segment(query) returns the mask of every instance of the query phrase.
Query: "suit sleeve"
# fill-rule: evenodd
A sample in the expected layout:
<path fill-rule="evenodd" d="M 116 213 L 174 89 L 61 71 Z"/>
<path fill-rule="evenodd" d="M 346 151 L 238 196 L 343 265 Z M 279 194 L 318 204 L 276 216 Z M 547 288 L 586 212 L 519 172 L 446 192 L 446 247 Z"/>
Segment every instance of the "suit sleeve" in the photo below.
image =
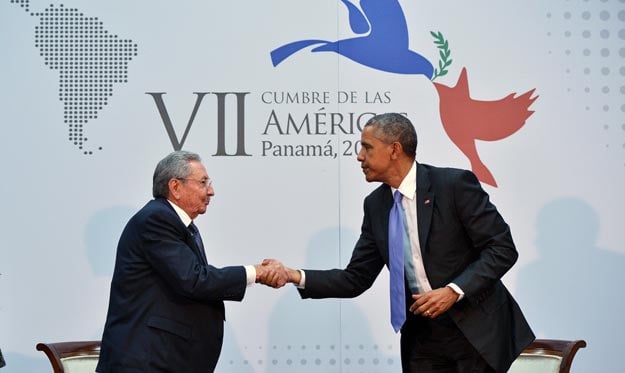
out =
<path fill-rule="evenodd" d="M 236 266 L 219 268 L 209 265 L 205 265 L 199 261 L 192 248 L 188 246 L 184 239 L 184 232 L 180 232 L 176 226 L 170 221 L 168 214 L 154 213 L 147 217 L 141 235 L 145 257 L 152 267 L 165 282 L 169 286 L 178 294 L 197 301 L 242 300 L 246 287 L 246 275 L 244 266 Z"/>
<path fill-rule="evenodd" d="M 306 270 L 306 289 L 299 289 L 300 295 L 304 298 L 352 298 L 358 296 L 371 287 L 384 265 L 384 262 L 373 236 L 370 208 L 365 199 L 365 212 L 361 229 L 361 234 L 354 248 L 351 259 L 345 269 L 317 270 Z"/>
<path fill-rule="evenodd" d="M 452 281 L 460 287 L 469 298 L 489 290 L 512 266 L 518 258 L 518 254 L 514 245 L 509 227 L 490 200 L 488 195 L 482 188 L 479 182 L 473 173 L 464 170 L 453 184 L 454 199 L 458 216 L 470 241 L 473 251 L 477 253 L 476 259 L 469 263 L 463 271 Z"/>

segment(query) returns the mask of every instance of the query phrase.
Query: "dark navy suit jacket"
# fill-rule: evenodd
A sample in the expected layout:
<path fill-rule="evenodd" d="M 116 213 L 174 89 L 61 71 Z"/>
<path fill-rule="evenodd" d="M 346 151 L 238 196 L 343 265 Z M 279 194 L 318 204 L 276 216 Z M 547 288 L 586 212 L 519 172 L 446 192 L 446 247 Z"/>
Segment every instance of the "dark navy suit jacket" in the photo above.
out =
<path fill-rule="evenodd" d="M 464 298 L 455 304 L 447 313 L 470 342 L 490 365 L 498 371 L 506 371 L 517 356 L 535 338 L 520 309 L 500 279 L 516 261 L 518 255 L 512 239 L 509 227 L 491 202 L 474 174 L 469 171 L 447 168 L 439 168 L 423 164 L 417 164 L 417 213 L 419 240 L 426 273 L 433 290 L 453 282 L 465 292 Z M 355 297 L 370 287 L 383 267 L 388 265 L 388 220 L 393 201 L 390 186 L 383 184 L 372 192 L 364 201 L 364 217 L 360 236 L 346 269 L 320 270 L 306 270 L 306 287 L 300 291 L 302 298 Z M 417 317 L 407 311 L 408 318 L 401 333 L 410 333 L 414 330 L 409 325 L 418 321 Z M 407 293 L 407 308 L 414 302 Z"/>
<path fill-rule="evenodd" d="M 101 373 L 116 372 L 213 372 L 220 353 L 223 337 L 224 309 L 223 300 L 242 300 L 246 287 L 246 277 L 245 268 L 241 266 L 219 268 L 206 264 L 205 254 L 197 246 L 190 232 L 166 199 L 158 198 L 147 203 L 127 224 L 119 241 L 114 273 L 111 285 L 110 302 L 102 339 L 100 356 L 97 371 Z"/>

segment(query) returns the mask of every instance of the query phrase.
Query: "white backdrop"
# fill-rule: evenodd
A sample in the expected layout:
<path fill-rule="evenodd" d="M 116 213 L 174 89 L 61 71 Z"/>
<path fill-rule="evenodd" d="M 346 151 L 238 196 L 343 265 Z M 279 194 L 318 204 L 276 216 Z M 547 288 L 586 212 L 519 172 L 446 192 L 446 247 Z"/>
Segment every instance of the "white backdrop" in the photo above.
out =
<path fill-rule="evenodd" d="M 174 149 L 153 95 L 160 97 L 180 141 L 198 97 L 204 94 L 182 148 L 201 153 L 217 193 L 205 216 L 198 219 L 210 261 L 216 265 L 252 264 L 273 256 L 294 267 L 334 268 L 346 264 L 360 229 L 363 197 L 376 186 L 365 182 L 353 151 L 360 136 L 358 128 L 371 114 L 397 110 L 410 116 L 419 134 L 418 161 L 437 165 L 470 168 L 469 160 L 452 142 L 442 126 L 437 90 L 425 75 L 391 73 L 331 52 L 313 52 L 305 47 L 273 67 L 269 52 L 287 43 L 309 39 L 336 41 L 354 37 L 346 5 L 337 0 L 252 2 L 74 1 L 55 2 L 6 0 L 0 2 L 0 104 L 4 179 L 0 242 L 0 347 L 8 364 L 2 372 L 45 372 L 50 370 L 44 355 L 33 348 L 37 342 L 101 339 L 117 240 L 128 218 L 151 197 L 151 176 L 156 162 Z M 463 67 L 467 69 L 471 98 L 488 102 L 536 88 L 532 114 L 518 132 L 498 141 L 477 141 L 477 151 L 499 185 L 483 185 L 510 225 L 521 257 L 504 279 L 540 338 L 586 339 L 588 346 L 575 358 L 574 371 L 618 371 L 625 361 L 617 348 L 625 326 L 621 318 L 625 305 L 619 290 L 625 268 L 625 0 L 423 2 L 398 1 L 406 17 L 410 49 L 438 66 L 439 52 L 430 31 L 441 32 L 449 44 L 452 62 L 438 83 L 454 87 Z M 387 270 L 367 293 L 354 300 L 301 300 L 292 286 L 277 291 L 259 286 L 250 287 L 242 303 L 228 303 L 225 341 L 218 372 L 399 372 L 399 340 L 388 323 Z M 299 102 L 269 101 L 268 96 L 297 93 Z M 359 50 L 364 59 L 383 53 L 372 44 Z M 91 47 L 98 58 L 78 60 L 79 49 Z M 316 144 L 322 155 L 298 153 Z M 319 94 L 319 102 L 305 102 L 304 95 Z M 227 93 L 222 112 L 218 105 L 219 93 Z M 340 127 L 330 125 L 341 114 L 344 119 Z M 71 119 L 84 121 L 70 132 Z M 237 119 L 245 131 L 237 136 Z"/>

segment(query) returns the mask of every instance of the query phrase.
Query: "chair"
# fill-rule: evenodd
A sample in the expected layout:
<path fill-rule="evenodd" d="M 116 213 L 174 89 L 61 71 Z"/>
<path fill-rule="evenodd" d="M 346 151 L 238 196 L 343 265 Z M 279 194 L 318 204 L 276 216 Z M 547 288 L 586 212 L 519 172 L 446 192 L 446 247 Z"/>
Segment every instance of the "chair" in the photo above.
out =
<path fill-rule="evenodd" d="M 569 373 L 574 356 L 580 348 L 586 347 L 586 342 L 583 340 L 565 340 L 537 339 L 529 345 L 513 363 L 508 373 Z"/>
<path fill-rule="evenodd" d="M 91 373 L 95 372 L 99 356 L 100 348 L 100 341 L 74 341 L 70 342 L 46 343 L 37 343 L 36 349 L 45 353 L 50 361 L 54 373 L 80 373 L 87 372 Z"/>

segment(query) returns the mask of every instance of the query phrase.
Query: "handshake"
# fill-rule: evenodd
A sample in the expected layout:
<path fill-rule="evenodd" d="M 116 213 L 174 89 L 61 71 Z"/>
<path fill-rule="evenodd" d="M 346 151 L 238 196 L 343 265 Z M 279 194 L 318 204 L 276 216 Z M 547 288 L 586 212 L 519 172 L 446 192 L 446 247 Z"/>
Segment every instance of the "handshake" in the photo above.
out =
<path fill-rule="evenodd" d="M 299 271 L 284 266 L 280 261 L 273 259 L 265 259 L 260 265 L 254 265 L 256 272 L 256 282 L 275 288 L 279 288 L 290 282 L 291 283 L 299 284 L 301 279 L 301 275 Z"/>

